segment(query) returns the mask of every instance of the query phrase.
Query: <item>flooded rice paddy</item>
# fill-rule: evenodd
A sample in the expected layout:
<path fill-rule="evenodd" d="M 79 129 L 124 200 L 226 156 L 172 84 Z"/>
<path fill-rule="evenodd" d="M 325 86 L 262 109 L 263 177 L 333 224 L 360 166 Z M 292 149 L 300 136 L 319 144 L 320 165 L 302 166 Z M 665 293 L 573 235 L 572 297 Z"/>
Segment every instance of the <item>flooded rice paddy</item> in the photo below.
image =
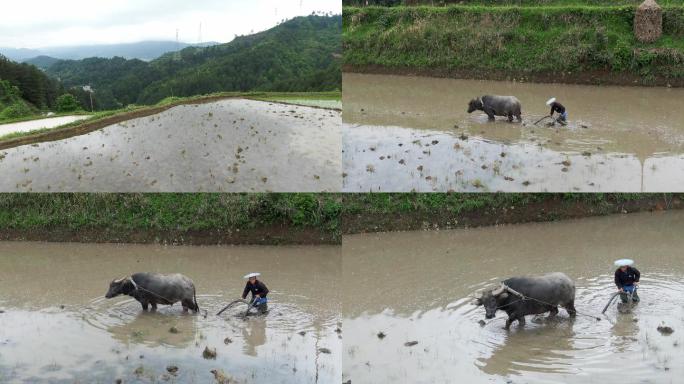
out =
<path fill-rule="evenodd" d="M 41 119 L 34 120 L 0 125 L 0 137 L 8 134 L 22 132 L 27 132 L 47 128 L 54 128 L 77 121 L 89 118 L 91 116 L 85 115 L 76 115 L 74 116 L 64 116 Z"/>
<path fill-rule="evenodd" d="M 452 383 L 455 378 L 464 383 L 608 383 L 624 381 L 646 383 L 678 383 L 684 375 L 682 360 L 684 353 L 684 260 L 681 256 L 684 212 L 660 212 L 603 217 L 552 223 L 542 223 L 460 230 L 368 234 L 345 237 L 343 248 L 344 291 L 343 320 L 344 325 L 343 380 L 355 383 L 401 382 L 420 383 Z M 515 323 L 508 332 L 503 329 L 506 313 L 499 311 L 496 318 L 479 324 L 484 318 L 484 308 L 472 305 L 470 296 L 511 276 L 545 273 L 562 271 L 574 280 L 577 287 L 575 306 L 581 313 L 601 316 L 601 322 L 582 314 L 571 320 L 563 308 L 556 320 L 547 320 L 545 316 L 529 316 L 523 329 Z M 640 301 L 630 312 L 620 314 L 615 304 L 602 316 L 601 311 L 615 290 L 613 282 L 613 260 L 626 257 L 633 258 L 642 273 Z M 663 324 L 672 327 L 675 333 L 663 335 L 656 329 Z"/>
<path fill-rule="evenodd" d="M 201 192 L 306 192 L 337 191 L 341 190 L 341 136 L 340 131 L 341 113 L 334 110 L 239 99 L 228 99 L 206 104 L 178 106 L 157 115 L 134 119 L 83 135 L 63 140 L 23 146 L 0 151 L 0 192 L 48 191 L 55 192 Z"/>
<path fill-rule="evenodd" d="M 684 119 L 679 118 L 680 102 L 684 97 L 683 89 L 540 84 L 378 75 L 344 74 L 343 161 L 345 191 L 547 191 L 684 191 L 684 177 L 679 176 L 684 168 Z M 483 112 L 466 113 L 469 100 L 486 94 L 515 95 L 522 103 L 523 123 L 509 123 L 504 117 L 490 123 Z M 548 118 L 535 126 L 535 122 L 550 112 L 544 102 L 553 96 L 566 106 L 569 116 L 569 126 L 548 125 Z"/>
<path fill-rule="evenodd" d="M 126 383 L 217 383 L 212 370 L 238 383 L 327 383 L 339 381 L 341 345 L 339 280 L 340 276 L 340 247 L 171 247 L 144 245 L 109 245 L 0 242 L 0 383 L 112 383 L 119 379 Z M 157 312 L 142 312 L 139 303 L 127 296 L 106 300 L 104 296 L 111 280 L 140 271 L 171 273 L 180 272 L 194 279 L 201 314 L 184 314 L 179 303 L 173 306 L 161 306 Z M 244 285 L 243 274 L 258 270 L 271 291 L 268 315 L 243 318 L 240 310 L 229 310 L 219 317 L 215 315 L 224 305 L 241 295 Z M 206 347 L 217 350 L 215 357 L 202 357 Z"/>

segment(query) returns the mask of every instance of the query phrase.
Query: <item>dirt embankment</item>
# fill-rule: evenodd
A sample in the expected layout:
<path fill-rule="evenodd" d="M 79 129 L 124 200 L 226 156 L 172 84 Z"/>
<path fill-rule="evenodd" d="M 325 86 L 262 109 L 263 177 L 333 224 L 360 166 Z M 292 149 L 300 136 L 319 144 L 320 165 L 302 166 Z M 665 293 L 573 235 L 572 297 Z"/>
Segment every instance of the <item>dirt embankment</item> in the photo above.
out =
<path fill-rule="evenodd" d="M 536 222 L 545 222 L 615 214 L 623 214 L 648 211 L 661 211 L 684 208 L 684 204 L 681 197 L 661 194 L 648 194 L 635 199 L 624 200 L 608 197 L 599 201 L 592 201 L 588 199 L 579 199 L 574 201 L 563 199 L 560 194 L 550 194 L 548 199 L 517 205 L 503 205 L 454 213 L 444 209 L 424 210 L 396 213 L 354 213 L 342 215 L 342 234 L 401 231 L 450 229 Z"/>
<path fill-rule="evenodd" d="M 341 244 L 340 237 L 333 233 L 311 228 L 297 228 L 285 225 L 271 225 L 258 228 L 237 230 L 170 231 L 145 230 L 127 231 L 119 231 L 106 228 L 94 228 L 74 230 L 62 228 L 27 230 L 0 229 L 0 241 L 35 241 L 58 242 L 107 243 L 186 245 L 198 246 L 203 245 L 334 245 Z"/>
<path fill-rule="evenodd" d="M 377 65 L 360 66 L 350 65 L 345 65 L 342 71 L 350 73 L 397 75 L 408 76 L 420 76 L 442 78 L 506 81 L 512 81 L 530 83 L 597 85 L 635 86 L 674 87 L 684 87 L 684 78 L 667 78 L 655 74 L 647 80 L 637 74 L 622 72 L 614 72 L 607 70 L 598 70 L 575 72 L 551 72 L 525 73 L 513 70 L 501 71 L 488 70 L 482 71 L 464 69 L 428 68 L 394 68 Z"/>

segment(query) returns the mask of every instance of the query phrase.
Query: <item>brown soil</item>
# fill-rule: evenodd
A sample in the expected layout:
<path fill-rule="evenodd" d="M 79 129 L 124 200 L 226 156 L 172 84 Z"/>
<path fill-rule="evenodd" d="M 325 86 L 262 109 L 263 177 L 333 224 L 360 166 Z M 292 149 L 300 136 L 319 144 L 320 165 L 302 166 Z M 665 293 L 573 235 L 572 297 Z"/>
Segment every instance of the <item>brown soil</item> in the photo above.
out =
<path fill-rule="evenodd" d="M 522 206 L 493 208 L 454 214 L 445 210 L 435 211 L 419 211 L 387 215 L 370 213 L 342 216 L 342 228 L 343 234 L 420 230 L 432 230 L 488 226 L 534 222 L 546 222 L 612 214 L 622 214 L 649 211 L 660 211 L 684 208 L 684 203 L 677 197 L 665 197 L 661 194 L 650 194 L 641 198 L 625 202 L 603 201 L 599 203 L 583 201 L 570 201 L 564 200 L 559 196 L 554 196 L 544 201 L 532 203 Z"/>
<path fill-rule="evenodd" d="M 106 243 L 125 243 L 144 244 L 148 243 L 182 245 L 334 245 L 342 243 L 336 235 L 321 230 L 309 228 L 294 228 L 284 225 L 272 225 L 259 228 L 235 230 L 195 231 L 166 231 L 144 230 L 126 231 L 107 228 L 98 228 L 73 230 L 61 228 L 26 230 L 0 229 L 0 241 L 38 241 L 61 242 Z"/>
<path fill-rule="evenodd" d="M 364 66 L 357 66 L 345 65 L 342 72 L 377 74 L 382 74 L 462 79 L 490 80 L 544 83 L 578 84 L 589 85 L 651 86 L 678 87 L 684 87 L 684 78 L 671 79 L 656 75 L 651 79 L 647 80 L 638 75 L 629 73 L 619 73 L 606 70 L 598 70 L 578 72 L 558 72 L 526 73 L 511 71 L 495 71 L 489 70 L 485 71 L 462 69 L 441 69 L 393 68 L 376 65 Z"/>

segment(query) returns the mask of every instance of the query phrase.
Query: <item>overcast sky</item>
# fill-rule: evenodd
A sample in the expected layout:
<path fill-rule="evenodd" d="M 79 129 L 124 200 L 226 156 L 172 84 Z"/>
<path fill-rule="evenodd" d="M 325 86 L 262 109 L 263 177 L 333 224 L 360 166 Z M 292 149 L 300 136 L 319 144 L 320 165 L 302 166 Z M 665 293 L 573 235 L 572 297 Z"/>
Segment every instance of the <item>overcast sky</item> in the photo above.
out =
<path fill-rule="evenodd" d="M 181 42 L 196 43 L 199 39 L 199 27 L 202 22 L 202 41 L 229 42 L 236 35 L 243 35 L 264 30 L 273 27 L 281 20 L 318 11 L 341 13 L 341 0 L 60 0 L 20 0 L 3 2 L 0 25 L 0 47 L 32 48 L 94 44 L 105 44 L 151 40 L 174 40 L 177 28 Z"/>

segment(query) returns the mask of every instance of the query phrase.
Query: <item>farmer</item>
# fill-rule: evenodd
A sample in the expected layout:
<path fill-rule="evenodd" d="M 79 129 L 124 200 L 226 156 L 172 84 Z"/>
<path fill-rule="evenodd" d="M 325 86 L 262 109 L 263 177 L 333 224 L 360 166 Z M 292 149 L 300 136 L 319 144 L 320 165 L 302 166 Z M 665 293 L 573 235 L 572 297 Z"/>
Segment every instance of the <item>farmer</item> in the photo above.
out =
<path fill-rule="evenodd" d="M 548 100 L 546 104 L 551 107 L 550 115 L 549 116 L 553 117 L 555 111 L 559 114 L 556 121 L 564 125 L 567 123 L 567 113 L 566 109 L 563 105 L 556 101 L 555 97 Z"/>
<path fill-rule="evenodd" d="M 260 273 L 251 273 L 244 276 L 247 281 L 242 295 L 242 299 L 245 299 L 250 291 L 252 295 L 250 301 L 254 307 L 258 308 L 259 312 L 264 313 L 267 309 L 267 299 L 266 297 L 269 291 L 265 284 L 257 279 Z"/>
<path fill-rule="evenodd" d="M 615 265 L 619 267 L 615 272 L 615 283 L 620 293 L 620 297 L 623 303 L 628 303 L 628 294 L 631 294 L 633 302 L 638 302 L 639 298 L 637 294 L 637 289 L 639 285 L 640 273 L 637 269 L 632 266 L 635 261 L 628 259 L 616 260 Z"/>

